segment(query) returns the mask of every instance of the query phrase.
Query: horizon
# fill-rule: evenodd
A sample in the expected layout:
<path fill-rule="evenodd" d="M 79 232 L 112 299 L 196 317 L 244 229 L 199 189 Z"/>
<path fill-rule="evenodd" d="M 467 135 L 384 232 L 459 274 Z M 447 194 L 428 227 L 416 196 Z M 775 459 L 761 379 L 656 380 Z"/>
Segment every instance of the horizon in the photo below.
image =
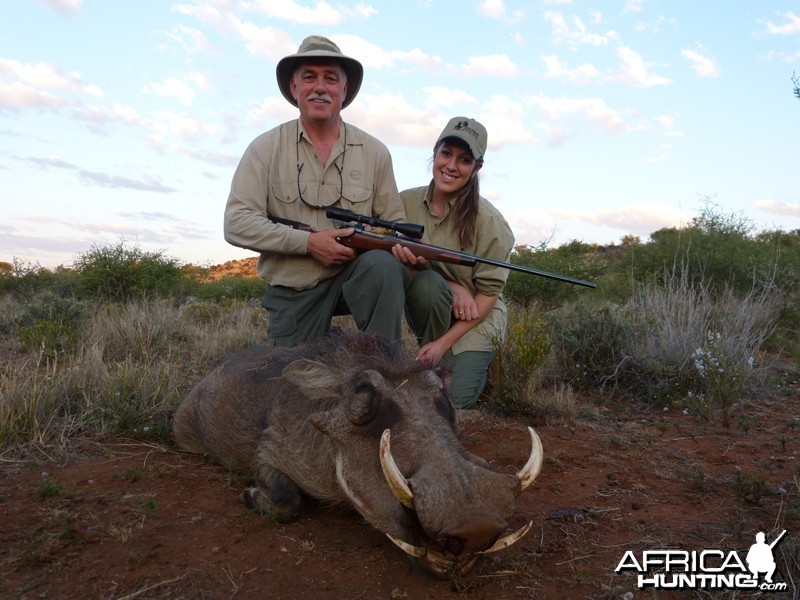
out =
<path fill-rule="evenodd" d="M 488 129 L 489 145 L 481 175 L 481 192 L 506 216 L 519 245 L 556 247 L 573 241 L 601 245 L 619 244 L 626 235 L 643 239 L 662 228 L 688 226 L 708 202 L 748 221 L 757 231 L 800 229 L 800 187 L 793 180 L 797 160 L 793 132 L 800 121 L 800 100 L 793 94 L 800 57 L 800 13 L 793 2 L 778 0 L 755 4 L 742 0 L 687 5 L 654 0 L 575 1 L 571 0 L 479 0 L 452 12 L 450 4 L 426 0 L 403 6 L 388 2 L 254 1 L 232 5 L 222 0 L 107 5 L 76 0 L 38 0 L 5 7 L 0 50 L 0 184 L 3 188 L 0 259 L 55 268 L 92 249 L 123 241 L 200 267 L 256 256 L 223 241 L 222 217 L 233 173 L 244 148 L 258 135 L 298 115 L 279 93 L 274 66 L 311 34 L 325 35 L 364 65 L 364 82 L 354 102 L 342 112 L 343 119 L 377 137 L 389 147 L 399 190 L 429 183 L 432 144 L 451 116 L 478 118 Z"/>

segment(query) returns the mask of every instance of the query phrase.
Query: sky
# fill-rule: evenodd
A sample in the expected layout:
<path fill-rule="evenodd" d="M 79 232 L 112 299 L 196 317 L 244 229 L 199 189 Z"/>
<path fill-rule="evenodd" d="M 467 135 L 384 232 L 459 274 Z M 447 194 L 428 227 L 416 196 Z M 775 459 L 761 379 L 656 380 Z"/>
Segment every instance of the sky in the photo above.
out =
<path fill-rule="evenodd" d="M 794 0 L 489 0 L 445 1 L 205 0 L 118 2 L 95 0 L 0 0 L 0 260 L 44 267 L 67 266 L 92 248 L 121 243 L 204 267 L 254 255 L 224 242 L 221 226 L 232 175 L 245 148 L 257 135 L 297 116 L 297 110 L 280 95 L 275 78 L 276 61 L 295 52 L 306 35 L 326 35 L 365 66 L 365 78 L 357 98 L 342 114 L 344 119 L 382 140 L 390 149 L 399 190 L 430 182 L 432 146 L 449 117 L 464 116 L 480 120 L 489 131 L 489 145 L 481 175 L 481 193 L 505 214 L 518 244 L 553 247 L 573 241 L 611 245 L 630 235 L 643 239 L 663 227 L 681 227 L 709 208 L 752 224 L 755 230 L 800 229 L 799 150 L 800 100 L 793 95 L 793 75 L 800 77 L 800 5 Z"/>

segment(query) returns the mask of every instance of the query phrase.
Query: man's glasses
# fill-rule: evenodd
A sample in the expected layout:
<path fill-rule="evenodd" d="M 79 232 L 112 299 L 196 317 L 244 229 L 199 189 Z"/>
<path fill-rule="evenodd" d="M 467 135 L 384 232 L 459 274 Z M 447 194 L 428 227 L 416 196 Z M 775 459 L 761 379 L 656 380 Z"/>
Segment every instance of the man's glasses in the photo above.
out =
<path fill-rule="evenodd" d="M 343 197 L 343 174 L 344 158 L 347 146 L 346 137 L 346 127 L 345 127 L 343 151 L 341 157 L 341 165 L 333 164 L 338 173 L 340 181 L 338 199 L 329 204 L 313 204 L 307 201 L 303 196 L 300 181 L 300 176 L 304 163 L 300 163 L 299 158 L 299 151 L 300 135 L 298 134 L 296 145 L 297 179 L 297 187 L 300 200 L 308 206 L 317 209 L 323 209 L 338 203 L 340 204 Z"/>

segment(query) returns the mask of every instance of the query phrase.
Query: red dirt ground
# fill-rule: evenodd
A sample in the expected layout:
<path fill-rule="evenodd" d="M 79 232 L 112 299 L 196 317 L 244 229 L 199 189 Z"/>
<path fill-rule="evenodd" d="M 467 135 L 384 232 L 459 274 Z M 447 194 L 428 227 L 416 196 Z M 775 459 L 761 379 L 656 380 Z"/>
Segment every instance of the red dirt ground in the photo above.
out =
<path fill-rule="evenodd" d="M 533 422 L 543 441 L 546 461 L 537 482 L 520 497 L 512 528 L 533 520 L 533 528 L 517 545 L 479 561 L 473 573 L 460 580 L 439 580 L 410 568 L 402 553 L 349 509 L 319 506 L 292 524 L 282 525 L 247 511 L 237 499 L 243 485 L 223 469 L 172 449 L 125 439 L 84 442 L 71 450 L 69 461 L 58 463 L 43 455 L 39 461 L 0 460 L 0 597 L 27 599 L 331 599 L 448 599 L 732 597 L 724 594 L 639 591 L 634 574 L 614 574 L 625 552 L 660 548 L 747 550 L 758 531 L 766 531 L 769 542 L 784 528 L 788 533 L 774 551 L 778 568 L 774 581 L 788 583 L 787 592 L 766 594 L 763 598 L 797 598 L 800 581 L 800 411 L 800 389 L 795 389 L 748 406 L 745 419 L 726 429 L 677 410 L 636 412 L 620 407 L 604 407 L 596 419 L 568 424 Z M 464 422 L 464 446 L 490 461 L 496 470 L 513 471 L 524 463 L 529 449 L 525 421 L 498 419 L 481 410 Z"/>

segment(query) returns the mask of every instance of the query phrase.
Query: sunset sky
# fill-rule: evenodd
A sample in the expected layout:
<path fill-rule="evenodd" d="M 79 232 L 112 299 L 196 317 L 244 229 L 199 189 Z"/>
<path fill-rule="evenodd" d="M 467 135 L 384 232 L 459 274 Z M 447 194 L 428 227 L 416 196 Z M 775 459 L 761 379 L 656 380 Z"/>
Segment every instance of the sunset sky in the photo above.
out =
<path fill-rule="evenodd" d="M 277 90 L 274 65 L 310 34 L 326 35 L 365 66 L 361 92 L 342 117 L 381 139 L 391 150 L 399 189 L 428 184 L 432 144 L 449 117 L 460 115 L 482 120 L 490 133 L 481 191 L 505 214 L 520 244 L 553 246 L 573 240 L 605 244 L 689 222 L 707 203 L 748 219 L 758 229 L 800 229 L 800 100 L 793 95 L 793 74 L 800 78 L 800 6 L 796 1 L 704 0 L 696 2 L 657 0 L 491 0 L 455 3 L 438 0 L 335 2 L 296 0 L 103 2 L 96 0 L 0 1 L 0 260 L 69 266 L 80 252 L 122 240 L 194 264 L 207 265 L 253 255 L 227 244 L 222 237 L 222 217 L 232 175 L 244 149 L 256 135 L 298 115 Z"/>

